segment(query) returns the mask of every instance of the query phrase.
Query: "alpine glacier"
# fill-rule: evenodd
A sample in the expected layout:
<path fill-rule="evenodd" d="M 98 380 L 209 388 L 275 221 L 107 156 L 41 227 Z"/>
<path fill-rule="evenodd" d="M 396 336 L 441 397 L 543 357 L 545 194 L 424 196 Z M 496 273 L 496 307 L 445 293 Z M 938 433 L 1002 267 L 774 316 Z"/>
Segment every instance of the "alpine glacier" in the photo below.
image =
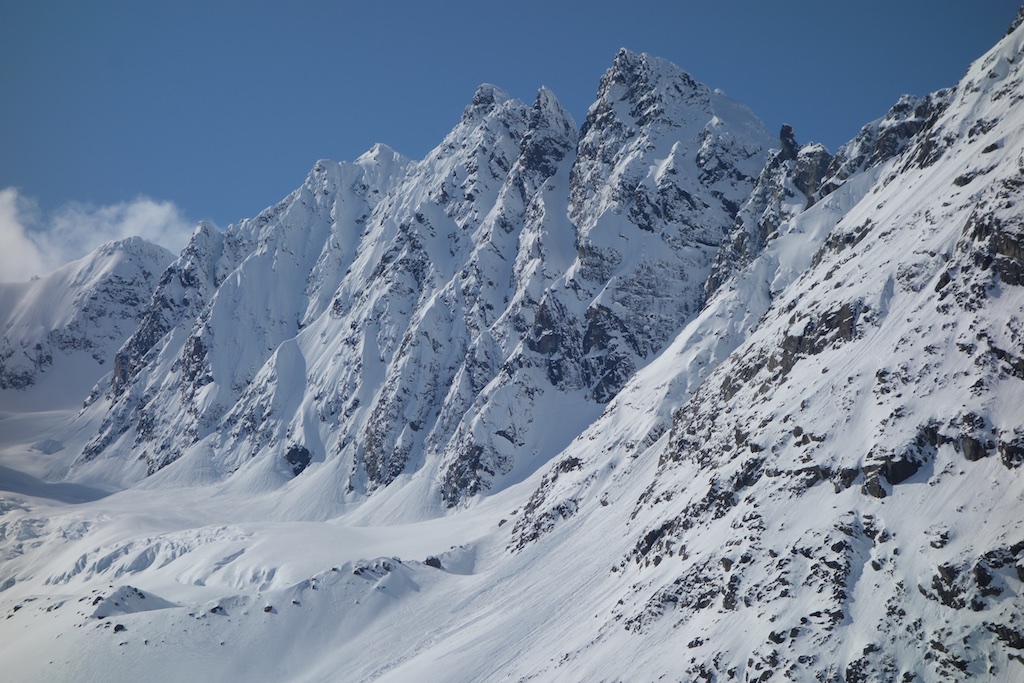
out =
<path fill-rule="evenodd" d="M 221 230 L 201 223 L 179 257 L 137 239 L 111 244 L 39 281 L 0 286 L 0 614 L 0 666 L 17 680 L 352 680 L 1007 681 L 1024 677 L 1024 407 L 1024 7 L 1008 32 L 953 88 L 902 99 L 833 155 L 786 126 L 773 137 L 749 109 L 658 57 L 621 50 L 599 82 L 597 97 L 580 127 L 545 87 L 529 106 L 482 84 L 451 133 L 421 161 L 379 144 L 352 163 L 318 161 L 299 190 L 257 216 Z"/>

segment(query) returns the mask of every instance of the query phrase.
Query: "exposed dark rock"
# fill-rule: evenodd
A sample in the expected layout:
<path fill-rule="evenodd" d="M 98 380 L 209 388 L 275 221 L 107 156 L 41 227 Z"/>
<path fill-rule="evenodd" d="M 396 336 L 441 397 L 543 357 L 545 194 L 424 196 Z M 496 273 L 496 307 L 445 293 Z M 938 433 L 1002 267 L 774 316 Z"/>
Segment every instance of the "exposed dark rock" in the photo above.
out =
<path fill-rule="evenodd" d="M 809 145 L 801 149 L 797 157 L 793 178 L 793 184 L 808 197 L 808 208 L 814 204 L 832 161 L 832 157 L 822 145 Z"/>
<path fill-rule="evenodd" d="M 674 547 L 676 542 L 672 536 L 679 528 L 679 519 L 672 519 L 666 521 L 657 527 L 648 531 L 637 543 L 631 555 L 635 563 L 652 562 L 647 556 L 656 548 L 661 554 L 675 555 Z"/>
<path fill-rule="evenodd" d="M 875 468 L 869 470 L 865 468 L 865 480 L 862 486 L 862 492 L 876 498 L 885 498 L 888 494 L 887 490 L 881 483 L 879 476 L 879 469 Z"/>
<path fill-rule="evenodd" d="M 971 241 L 971 258 L 976 266 L 986 270 L 991 267 L 1005 285 L 1024 286 L 1024 222 L 1006 220 L 995 215 L 990 205 L 982 202 L 972 213 L 963 229 L 963 236 Z M 1011 195 L 1022 195 L 1022 185 L 1008 181 L 1002 181 L 1002 194 Z"/>
<path fill-rule="evenodd" d="M 536 308 L 534 322 L 530 335 L 527 339 L 527 344 L 530 349 L 543 355 L 551 355 L 557 352 L 563 345 L 563 337 L 559 330 L 563 321 L 567 318 L 567 314 L 558 302 L 552 298 L 543 300 Z"/>
<path fill-rule="evenodd" d="M 924 98 L 904 96 L 879 120 L 863 127 L 854 140 L 840 148 L 831 162 L 821 189 L 821 195 L 829 194 L 853 175 L 876 166 L 898 155 L 911 144 L 920 132 L 932 126 L 948 105 L 953 93 L 951 89 L 936 92 Z M 921 144 L 914 158 L 919 163 L 933 164 L 941 153 L 939 142 Z"/>
<path fill-rule="evenodd" d="M 862 491 L 874 497 L 883 498 L 887 495 L 886 488 L 881 485 L 880 478 L 884 479 L 891 487 L 900 484 L 912 477 L 926 465 L 934 460 L 939 445 L 952 442 L 952 440 L 940 433 L 938 423 L 929 422 L 919 426 L 915 439 L 895 453 L 879 454 L 877 446 L 865 457 L 866 463 L 862 469 L 865 479 Z"/>
<path fill-rule="evenodd" d="M 509 550 L 518 552 L 553 529 L 558 522 L 573 517 L 579 509 L 579 501 L 574 497 L 570 497 L 559 499 L 553 495 L 556 483 L 560 478 L 580 470 L 582 463 L 578 458 L 570 457 L 557 462 L 544 476 L 538 488 L 534 491 L 512 529 Z"/>
<path fill-rule="evenodd" d="M 397 558 L 379 558 L 369 562 L 359 562 L 353 567 L 352 575 L 369 580 L 377 580 L 395 571 L 403 563 Z"/>
<path fill-rule="evenodd" d="M 976 461 L 988 456 L 989 447 L 986 443 L 968 435 L 961 435 L 960 440 L 960 448 L 965 458 L 969 461 Z"/>
<path fill-rule="evenodd" d="M 1020 467 L 1024 462 L 1024 436 L 1018 436 L 1011 441 L 1006 441 L 1000 440 L 997 447 L 1002 463 L 1009 469 L 1015 469 Z"/>
<path fill-rule="evenodd" d="M 1005 643 L 1008 647 L 1018 650 L 1024 650 L 1024 634 L 1017 630 L 1005 624 L 987 624 L 988 629 L 996 635 L 999 640 Z"/>
<path fill-rule="evenodd" d="M 836 476 L 835 485 L 836 492 L 850 488 L 861 472 L 858 468 L 845 468 L 838 471 Z"/>
<path fill-rule="evenodd" d="M 285 455 L 285 459 L 291 467 L 293 475 L 297 476 L 303 472 L 308 466 L 312 460 L 312 453 L 302 445 L 296 444 L 289 447 Z"/>
<path fill-rule="evenodd" d="M 814 203 L 816 194 L 833 158 L 822 145 L 809 145 L 799 148 L 790 125 L 783 125 L 780 135 L 781 149 L 772 152 L 759 176 L 747 201 L 738 211 L 735 226 L 722 243 L 704 287 L 704 296 L 707 301 L 733 275 L 753 260 L 765 247 L 771 237 L 791 214 L 785 205 L 792 202 L 796 191 L 805 194 L 807 208 Z"/>
<path fill-rule="evenodd" d="M 555 173 L 560 162 L 569 154 L 574 151 L 573 147 L 576 141 L 576 130 L 571 126 L 572 120 L 549 91 L 543 88 L 538 93 L 529 113 L 528 128 L 522 143 L 521 161 L 528 172 L 536 172 L 543 178 L 548 178 Z"/>
<path fill-rule="evenodd" d="M 783 124 L 780 131 L 779 137 L 781 145 L 781 149 L 778 158 L 779 161 L 787 161 L 796 160 L 799 146 L 796 140 L 793 128 L 787 124 Z"/>
<path fill-rule="evenodd" d="M 495 471 L 483 457 L 485 450 L 481 444 L 465 444 L 459 449 L 458 456 L 445 471 L 442 482 L 442 497 L 450 507 L 456 505 L 460 500 L 486 490 L 488 478 L 494 476 Z"/>

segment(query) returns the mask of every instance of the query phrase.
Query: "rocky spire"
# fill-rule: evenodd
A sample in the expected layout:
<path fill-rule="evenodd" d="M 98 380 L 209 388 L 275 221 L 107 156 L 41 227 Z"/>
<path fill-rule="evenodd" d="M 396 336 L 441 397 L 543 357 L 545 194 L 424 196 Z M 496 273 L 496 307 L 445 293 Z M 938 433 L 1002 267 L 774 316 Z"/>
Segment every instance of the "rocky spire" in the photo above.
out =
<path fill-rule="evenodd" d="M 1008 35 L 1014 32 L 1024 21 L 1024 5 L 1022 5 L 1016 17 L 1008 29 L 1007 34 Z"/>
<path fill-rule="evenodd" d="M 462 120 L 467 120 L 477 117 L 482 117 L 496 108 L 496 107 L 509 99 L 508 94 L 500 88 L 492 84 L 484 83 L 478 87 L 471 102 L 465 109 L 462 116 Z"/>
<path fill-rule="evenodd" d="M 795 160 L 799 149 L 799 146 L 796 140 L 793 128 L 788 124 L 783 124 L 781 128 L 780 134 L 781 152 L 778 158 L 779 161 Z"/>
<path fill-rule="evenodd" d="M 538 92 L 528 116 L 528 129 L 523 141 L 521 158 L 528 169 L 537 171 L 544 177 L 549 177 L 555 173 L 558 163 L 571 151 L 575 148 L 577 141 L 576 125 L 571 116 L 561 105 L 551 90 L 543 86 Z"/>

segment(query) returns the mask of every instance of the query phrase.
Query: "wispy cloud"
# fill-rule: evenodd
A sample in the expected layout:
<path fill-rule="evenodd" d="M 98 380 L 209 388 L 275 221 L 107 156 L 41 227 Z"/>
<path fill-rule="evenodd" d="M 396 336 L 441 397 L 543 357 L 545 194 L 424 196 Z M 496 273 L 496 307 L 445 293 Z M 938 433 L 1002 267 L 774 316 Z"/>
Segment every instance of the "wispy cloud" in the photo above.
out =
<path fill-rule="evenodd" d="M 177 252 L 185 246 L 194 226 L 174 203 L 141 197 L 133 201 L 104 206 L 76 203 L 68 204 L 45 214 L 34 199 L 24 196 L 15 188 L 0 189 L 0 281 L 23 281 L 37 275 L 44 275 L 64 264 L 84 256 L 104 243 L 133 236 L 139 236 Z"/>
<path fill-rule="evenodd" d="M 43 255 L 38 245 L 28 236 L 24 223 L 32 220 L 29 216 L 34 207 L 23 200 L 14 188 L 0 189 L 0 281 L 20 281 L 49 270 L 44 264 Z"/>

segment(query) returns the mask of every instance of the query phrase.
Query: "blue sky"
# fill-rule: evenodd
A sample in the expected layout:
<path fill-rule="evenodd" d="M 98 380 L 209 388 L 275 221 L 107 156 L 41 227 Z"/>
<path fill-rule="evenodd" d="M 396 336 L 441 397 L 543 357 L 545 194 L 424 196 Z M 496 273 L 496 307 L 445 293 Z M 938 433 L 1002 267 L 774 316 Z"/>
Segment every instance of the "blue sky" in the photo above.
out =
<path fill-rule="evenodd" d="M 423 157 L 454 124 L 479 83 L 492 82 L 529 102 L 540 85 L 548 85 L 581 123 L 599 80 L 620 46 L 664 57 L 751 107 L 772 130 L 784 122 L 794 125 L 799 141 L 820 141 L 833 150 L 905 93 L 922 94 L 957 82 L 969 64 L 1002 36 L 1020 5 L 1017 0 L 860 0 L 856 2 L 721 0 L 547 2 L 295 1 L 60 2 L 0 0 L 0 193 L 0 218 L 9 213 L 30 230 L 42 230 L 70 207 L 84 214 L 145 199 L 171 210 L 178 223 L 208 218 L 222 227 L 274 203 L 298 186 L 318 158 L 352 160 L 378 140 L 413 158 Z"/>

